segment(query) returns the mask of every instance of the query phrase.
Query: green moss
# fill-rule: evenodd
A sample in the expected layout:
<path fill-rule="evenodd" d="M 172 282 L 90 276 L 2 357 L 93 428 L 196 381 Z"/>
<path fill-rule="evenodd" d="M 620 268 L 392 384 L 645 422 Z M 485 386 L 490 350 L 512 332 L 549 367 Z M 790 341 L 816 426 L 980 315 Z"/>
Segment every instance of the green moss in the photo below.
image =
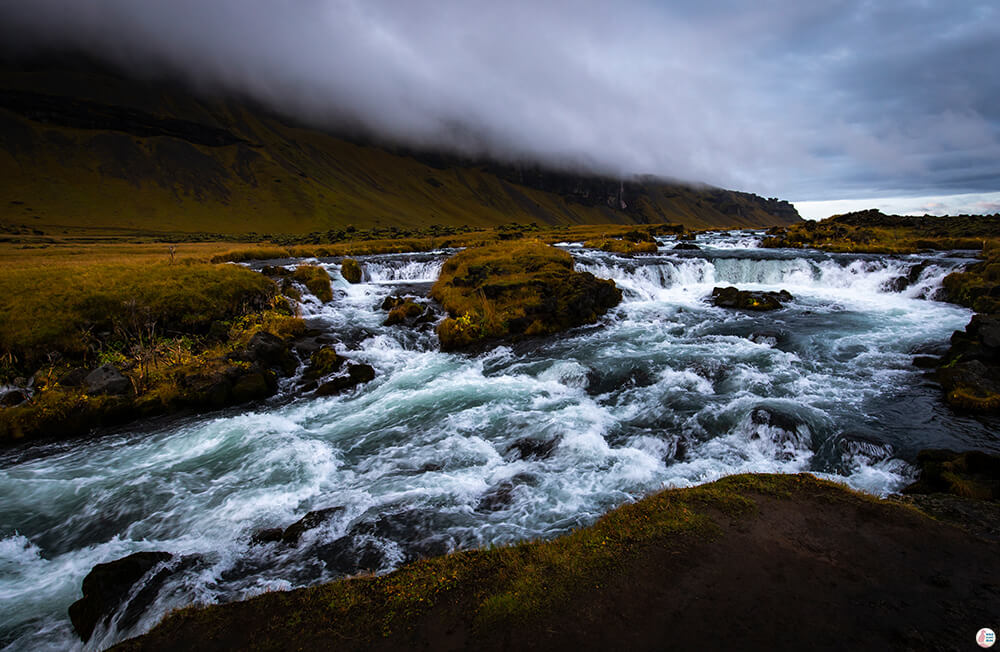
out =
<path fill-rule="evenodd" d="M 351 258 L 345 258 L 341 263 L 341 275 L 350 283 L 356 284 L 361 282 L 362 278 L 362 271 L 358 262 Z"/>
<path fill-rule="evenodd" d="M 590 274 L 574 272 L 572 257 L 567 252 L 534 240 L 518 240 L 514 242 L 467 249 L 447 260 L 430 294 L 451 315 L 440 324 L 437 331 L 443 349 L 454 350 L 468 347 L 478 343 L 508 338 L 549 334 L 582 324 L 591 323 L 621 301 L 621 294 L 612 281 L 597 279 Z"/>
<path fill-rule="evenodd" d="M 321 301 L 325 303 L 331 301 L 333 297 L 332 285 L 329 275 L 324 268 L 314 265 L 299 265 L 292 274 L 291 278 L 305 285 L 308 290 Z"/>

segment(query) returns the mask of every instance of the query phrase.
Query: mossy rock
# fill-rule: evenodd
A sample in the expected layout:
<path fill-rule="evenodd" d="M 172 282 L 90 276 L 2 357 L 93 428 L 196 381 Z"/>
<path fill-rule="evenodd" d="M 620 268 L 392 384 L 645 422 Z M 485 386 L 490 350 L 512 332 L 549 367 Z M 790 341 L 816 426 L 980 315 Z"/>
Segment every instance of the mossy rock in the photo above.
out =
<path fill-rule="evenodd" d="M 291 278 L 301 283 L 315 296 L 321 301 L 325 303 L 331 301 L 333 297 L 332 285 L 328 273 L 321 267 L 314 265 L 299 265 L 292 275 Z"/>
<path fill-rule="evenodd" d="M 360 264 L 355 260 L 351 258 L 344 258 L 341 263 L 341 276 L 350 283 L 355 284 L 361 283 L 362 278 L 362 270 Z"/>
<path fill-rule="evenodd" d="M 438 326 L 437 333 L 443 350 L 461 350 L 484 344 L 531 336 L 552 334 L 575 326 L 593 322 L 621 301 L 621 292 L 612 281 L 599 279 L 587 272 L 574 271 L 572 258 L 567 252 L 537 241 L 519 241 L 509 244 L 500 244 L 466 249 L 447 260 L 438 279 L 430 294 L 451 315 Z"/>
<path fill-rule="evenodd" d="M 383 324 L 388 326 L 412 322 L 424 314 L 426 307 L 411 300 L 407 300 L 402 303 L 392 308 L 387 318 Z"/>
<path fill-rule="evenodd" d="M 918 453 L 917 464 L 920 468 L 920 475 L 918 480 L 904 489 L 903 493 L 918 494 L 945 493 L 970 498 L 984 500 L 1000 500 L 1000 456 L 979 451 L 959 452 L 941 449 L 928 449 Z"/>
<path fill-rule="evenodd" d="M 342 357 L 338 355 L 333 347 L 328 346 L 324 346 L 310 356 L 310 362 L 303 376 L 305 380 L 314 380 L 335 372 L 340 369 L 344 361 Z"/>

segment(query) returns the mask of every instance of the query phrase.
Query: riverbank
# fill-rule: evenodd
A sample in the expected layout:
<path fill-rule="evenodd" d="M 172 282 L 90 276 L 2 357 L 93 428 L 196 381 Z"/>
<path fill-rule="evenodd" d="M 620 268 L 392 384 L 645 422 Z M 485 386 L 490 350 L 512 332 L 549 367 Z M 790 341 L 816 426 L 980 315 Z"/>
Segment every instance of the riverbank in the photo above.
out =
<path fill-rule="evenodd" d="M 1000 590 L 996 546 L 909 508 L 856 493 L 808 475 L 735 476 L 691 489 L 667 491 L 610 512 L 594 525 L 553 541 L 466 552 L 415 562 L 385 576 L 355 578 L 288 593 L 269 593 L 241 603 L 180 610 L 146 635 L 117 646 L 116 650 L 190 649 L 194 650 L 317 649 L 332 646 L 346 650 L 431 649 L 435 650 L 606 649 L 704 649 L 721 640 L 740 649 L 816 649 L 821 650 L 968 649 L 978 628 L 994 625 Z"/>

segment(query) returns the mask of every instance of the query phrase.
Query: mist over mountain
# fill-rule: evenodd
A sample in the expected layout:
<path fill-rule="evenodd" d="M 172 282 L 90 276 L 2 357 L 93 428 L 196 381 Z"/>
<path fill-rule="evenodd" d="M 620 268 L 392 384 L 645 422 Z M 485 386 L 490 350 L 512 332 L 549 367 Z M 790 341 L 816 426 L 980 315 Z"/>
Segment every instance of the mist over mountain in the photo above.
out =
<path fill-rule="evenodd" d="M 359 130 L 410 146 L 624 177 L 647 174 L 783 196 L 794 200 L 991 191 L 1000 180 L 1000 84 L 996 76 L 1000 23 L 990 2 L 916 3 L 899 0 L 877 3 L 848 0 L 819 6 L 776 0 L 750 6 L 726 1 L 530 3 L 353 1 L 179 0 L 167 3 L 148 0 L 38 0 L 30 3 L 0 1 L 0 41 L 7 53 L 30 54 L 73 47 L 147 78 L 180 77 L 207 93 L 244 96 L 317 127 Z"/>

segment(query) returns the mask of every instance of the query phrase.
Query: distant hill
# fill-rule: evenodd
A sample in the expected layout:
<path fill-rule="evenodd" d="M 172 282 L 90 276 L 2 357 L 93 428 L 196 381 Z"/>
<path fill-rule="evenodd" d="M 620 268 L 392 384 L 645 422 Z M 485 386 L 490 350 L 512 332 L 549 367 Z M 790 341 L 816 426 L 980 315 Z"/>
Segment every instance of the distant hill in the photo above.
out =
<path fill-rule="evenodd" d="M 93 66 L 17 65 L 0 63 L 0 224 L 49 230 L 78 227 L 180 232 L 261 233 L 303 233 L 343 228 L 448 225 L 486 226 L 512 222 L 548 224 L 680 222 L 692 228 L 784 225 L 801 221 L 794 207 L 783 201 L 709 187 L 695 187 L 646 178 L 626 181 L 529 167 L 465 161 L 456 157 L 406 151 L 342 138 L 283 119 L 248 102 L 203 99 L 176 84 L 136 81 Z"/>

